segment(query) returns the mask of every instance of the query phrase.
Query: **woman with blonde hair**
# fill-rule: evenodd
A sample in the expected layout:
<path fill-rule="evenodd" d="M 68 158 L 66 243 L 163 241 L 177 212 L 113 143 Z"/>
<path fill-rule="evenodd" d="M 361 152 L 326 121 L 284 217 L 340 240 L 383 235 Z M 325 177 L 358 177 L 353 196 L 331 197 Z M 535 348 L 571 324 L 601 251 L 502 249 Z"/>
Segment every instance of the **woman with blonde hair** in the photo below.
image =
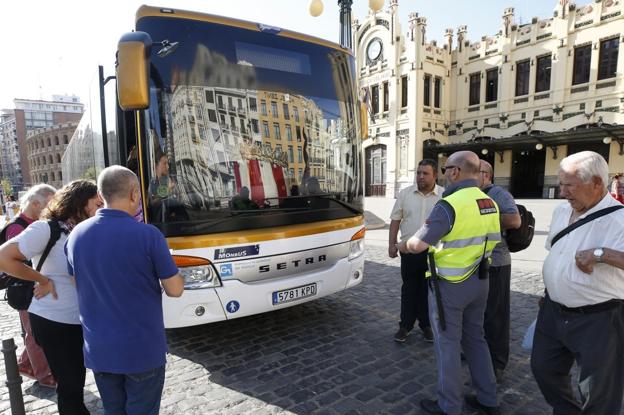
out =
<path fill-rule="evenodd" d="M 31 326 L 34 337 L 43 350 L 57 383 L 57 396 L 59 414 L 90 414 L 84 403 L 84 387 L 86 371 L 83 356 L 83 339 L 78 310 L 77 295 L 74 278 L 68 274 L 66 257 L 64 246 L 67 236 L 78 223 L 92 216 L 103 204 L 97 193 L 96 183 L 85 180 L 77 180 L 68 184 L 58 191 L 42 214 L 40 220 L 32 224 L 19 235 L 0 246 L 0 270 L 21 279 L 35 282 L 34 297 L 28 309 Z M 59 229 L 60 237 L 49 251 L 49 255 L 44 258 L 43 265 L 39 266 L 45 250 L 53 235 L 53 229 Z M 39 271 L 24 265 L 23 260 L 33 259 L 33 264 Z"/>

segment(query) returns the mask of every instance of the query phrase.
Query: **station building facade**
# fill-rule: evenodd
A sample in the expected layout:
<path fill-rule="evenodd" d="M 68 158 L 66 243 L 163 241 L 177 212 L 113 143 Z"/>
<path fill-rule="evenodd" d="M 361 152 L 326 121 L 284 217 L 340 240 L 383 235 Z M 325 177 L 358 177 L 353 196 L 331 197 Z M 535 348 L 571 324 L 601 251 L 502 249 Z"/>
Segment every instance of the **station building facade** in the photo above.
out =
<path fill-rule="evenodd" d="M 552 198 L 558 196 L 558 165 L 562 158 L 577 151 L 592 150 L 603 155 L 609 164 L 610 174 L 624 170 L 624 54 L 620 50 L 624 40 L 624 2 L 620 0 L 600 0 L 581 6 L 561 0 L 556 4 L 552 17 L 532 19 L 528 24 L 518 24 L 513 7 L 503 11 L 499 33 L 476 40 L 469 40 L 467 25 L 445 30 L 443 45 L 427 40 L 427 19 L 410 12 L 408 30 L 403 32 L 398 17 L 398 0 L 392 0 L 384 12 L 371 13 L 361 21 L 354 20 L 354 42 L 361 93 L 367 100 L 369 108 L 369 137 L 364 143 L 367 196 L 395 197 L 401 189 L 413 183 L 418 162 L 425 157 L 438 159 L 441 165 L 449 154 L 461 150 L 472 150 L 494 165 L 495 183 L 508 188 L 516 198 Z"/>

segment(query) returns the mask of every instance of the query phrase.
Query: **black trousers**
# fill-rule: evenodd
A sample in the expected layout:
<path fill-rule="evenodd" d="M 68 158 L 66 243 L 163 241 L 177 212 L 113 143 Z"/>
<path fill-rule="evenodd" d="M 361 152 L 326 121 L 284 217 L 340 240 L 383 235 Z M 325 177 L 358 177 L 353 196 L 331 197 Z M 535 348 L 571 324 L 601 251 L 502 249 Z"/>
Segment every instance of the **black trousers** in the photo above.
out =
<path fill-rule="evenodd" d="M 64 415 L 77 415 L 90 414 L 84 403 L 84 390 L 86 371 L 84 364 L 82 326 L 78 325 L 61 323 L 46 319 L 35 314 L 29 313 L 30 322 L 34 338 L 37 343 L 43 350 L 50 367 L 52 373 L 57 381 L 57 398 L 59 414 Z"/>
<path fill-rule="evenodd" d="M 510 344 L 510 289 L 511 265 L 505 265 L 507 266 L 489 267 L 489 291 L 484 321 L 484 326 L 485 338 L 488 344 L 489 349 L 494 369 L 504 370 L 508 364 Z"/>
<path fill-rule="evenodd" d="M 401 274 L 403 283 L 401 289 L 401 300 L 400 327 L 409 331 L 413 328 L 417 319 L 421 329 L 427 328 L 431 326 L 429 318 L 428 307 L 428 285 L 425 276 L 427 269 L 427 251 L 417 254 L 401 254 Z"/>
<path fill-rule="evenodd" d="M 621 304 L 614 308 L 604 311 L 587 314 L 577 314 L 564 311 L 555 303 L 547 297 L 538 315 L 531 359 L 531 368 L 538 385 L 547 402 L 552 406 L 554 415 L 576 415 L 580 414 L 603 415 L 620 414 L 624 389 L 624 305 Z M 582 401 L 578 403 L 572 391 L 570 371 L 575 360 L 580 370 L 578 387 Z M 599 278 L 593 274 L 591 278 Z"/>

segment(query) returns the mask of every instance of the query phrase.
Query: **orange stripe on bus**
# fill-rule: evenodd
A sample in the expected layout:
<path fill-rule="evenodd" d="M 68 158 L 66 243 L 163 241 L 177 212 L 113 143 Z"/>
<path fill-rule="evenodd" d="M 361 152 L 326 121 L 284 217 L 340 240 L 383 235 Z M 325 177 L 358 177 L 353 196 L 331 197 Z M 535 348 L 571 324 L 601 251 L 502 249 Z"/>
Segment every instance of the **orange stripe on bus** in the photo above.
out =
<path fill-rule="evenodd" d="M 319 234 L 334 231 L 342 230 L 364 225 L 364 220 L 363 216 L 356 216 L 358 217 L 318 222 L 263 229 L 246 230 L 234 232 L 210 234 L 193 236 L 167 238 L 168 243 L 170 248 L 175 250 L 199 248 L 218 247 L 222 246 L 240 244 L 267 241 Z"/>

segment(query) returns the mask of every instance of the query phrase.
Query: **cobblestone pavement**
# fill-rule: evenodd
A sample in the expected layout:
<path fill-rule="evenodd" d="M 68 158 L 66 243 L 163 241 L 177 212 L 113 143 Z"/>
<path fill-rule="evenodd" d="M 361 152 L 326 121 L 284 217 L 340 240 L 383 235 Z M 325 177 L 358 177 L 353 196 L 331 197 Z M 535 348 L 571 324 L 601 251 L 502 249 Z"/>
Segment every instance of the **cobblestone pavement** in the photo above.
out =
<path fill-rule="evenodd" d="M 419 402 L 422 398 L 433 397 L 437 378 L 433 346 L 424 342 L 416 329 L 404 345 L 393 342 L 398 320 L 400 289 L 399 261 L 388 259 L 385 248 L 368 247 L 364 282 L 358 287 L 329 297 L 280 311 L 216 324 L 168 331 L 170 350 L 161 414 L 420 414 Z M 504 414 L 547 414 L 548 409 L 530 373 L 529 352 L 521 348 L 522 336 L 537 313 L 536 295 L 543 292 L 541 276 L 534 271 L 523 271 L 517 268 L 513 270 L 511 305 L 511 355 L 509 367 L 498 391 Z M 28 414 L 56 414 L 55 394 L 52 390 L 41 387 L 27 379 L 23 385 Z M 21 344 L 17 314 L 0 301 L 0 331 L 3 339 L 12 336 Z M 102 412 L 97 390 L 90 372 L 87 379 L 86 403 L 95 415 Z M 3 384 L 0 388 L 0 412 L 9 413 L 8 392 Z M 466 391 L 469 391 L 468 372 L 465 368 Z M 5 377 L 3 364 L 0 375 Z"/>

